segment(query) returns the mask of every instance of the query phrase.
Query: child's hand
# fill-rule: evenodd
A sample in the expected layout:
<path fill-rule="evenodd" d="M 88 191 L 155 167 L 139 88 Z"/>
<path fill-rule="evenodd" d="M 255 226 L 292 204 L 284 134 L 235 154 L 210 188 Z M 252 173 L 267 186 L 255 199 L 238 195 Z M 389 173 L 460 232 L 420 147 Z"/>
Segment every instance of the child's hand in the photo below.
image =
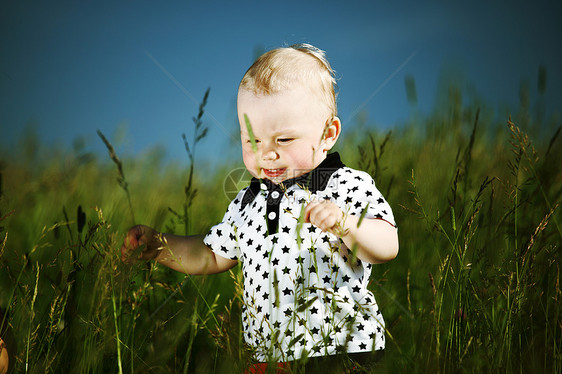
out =
<path fill-rule="evenodd" d="M 318 227 L 323 231 L 337 234 L 340 225 L 344 215 L 343 211 L 334 203 L 330 201 L 314 201 L 309 203 L 305 209 L 304 214 L 305 222 L 310 223 Z"/>
<path fill-rule="evenodd" d="M 123 262 L 131 262 L 135 260 L 133 256 L 137 250 L 142 250 L 136 259 L 147 260 L 156 258 L 160 252 L 160 248 L 162 244 L 158 237 L 159 233 L 150 227 L 142 225 L 137 225 L 128 230 L 128 231 L 121 249 L 121 258 Z M 138 248 L 142 246 L 146 248 Z"/>

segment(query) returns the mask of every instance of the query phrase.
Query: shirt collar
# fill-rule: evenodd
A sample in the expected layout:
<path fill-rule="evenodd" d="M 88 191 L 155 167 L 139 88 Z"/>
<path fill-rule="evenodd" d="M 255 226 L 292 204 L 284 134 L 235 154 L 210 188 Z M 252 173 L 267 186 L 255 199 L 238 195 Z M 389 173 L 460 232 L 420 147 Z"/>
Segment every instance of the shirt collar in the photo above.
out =
<path fill-rule="evenodd" d="M 345 166 L 342 162 L 338 153 L 334 152 L 329 154 L 316 168 L 309 172 L 298 177 L 286 180 L 276 185 L 268 179 L 262 179 L 252 178 L 251 182 L 242 199 L 241 210 L 249 203 L 253 201 L 260 191 L 262 183 L 266 186 L 269 192 L 276 190 L 283 192 L 294 184 L 298 184 L 302 188 L 308 189 L 312 194 L 325 189 L 332 174 L 337 170 Z"/>

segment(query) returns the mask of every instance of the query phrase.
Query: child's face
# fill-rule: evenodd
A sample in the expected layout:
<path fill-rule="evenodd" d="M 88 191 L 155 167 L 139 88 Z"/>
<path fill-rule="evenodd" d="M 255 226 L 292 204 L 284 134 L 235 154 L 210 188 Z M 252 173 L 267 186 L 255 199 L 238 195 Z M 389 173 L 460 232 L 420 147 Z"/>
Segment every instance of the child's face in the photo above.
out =
<path fill-rule="evenodd" d="M 244 163 L 249 172 L 256 178 L 266 178 L 276 183 L 305 174 L 318 166 L 326 157 L 327 152 L 334 144 L 339 134 L 340 128 L 339 119 L 331 117 L 316 95 L 298 85 L 296 88 L 270 95 L 258 95 L 246 90 L 241 90 L 238 95 L 238 113 L 241 130 L 241 137 Z M 244 118 L 244 113 L 248 116 L 256 143 L 257 151 L 253 151 L 250 136 Z"/>

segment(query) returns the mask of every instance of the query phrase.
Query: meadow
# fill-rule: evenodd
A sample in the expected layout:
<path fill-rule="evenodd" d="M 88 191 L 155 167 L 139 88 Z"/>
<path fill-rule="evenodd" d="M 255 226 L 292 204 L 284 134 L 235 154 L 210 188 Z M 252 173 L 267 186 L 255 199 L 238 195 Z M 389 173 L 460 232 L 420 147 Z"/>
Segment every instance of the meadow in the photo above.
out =
<path fill-rule="evenodd" d="M 409 121 L 389 131 L 377 131 L 360 119 L 345 129 L 337 147 L 346 165 L 369 172 L 393 208 L 399 229 L 400 253 L 394 261 L 374 267 L 370 288 L 377 298 L 387 324 L 387 350 L 378 372 L 399 373 L 517 372 L 562 373 L 562 332 L 560 275 L 562 231 L 561 197 L 562 193 L 562 121 L 560 114 L 546 116 L 539 105 L 545 93 L 539 90 L 537 104 L 530 104 L 529 86 L 522 87 L 520 107 L 498 116 L 495 108 L 452 85 L 430 114 L 422 115 L 413 111 Z M 166 163 L 158 147 L 134 157 L 120 154 L 103 133 L 97 141 L 106 143 L 108 154 L 91 154 L 78 138 L 71 149 L 45 146 L 30 132 L 16 145 L 0 153 L 0 305 L 6 316 L 0 321 L 8 350 L 16 373 L 241 373 L 249 358 L 240 334 L 241 276 L 238 266 L 230 272 L 211 276 L 186 276 L 153 263 L 122 264 L 119 250 L 126 231 L 133 223 L 144 223 L 161 230 L 183 234 L 202 234 L 220 220 L 230 200 L 224 190 L 226 175 L 242 166 L 241 161 L 211 169 L 197 163 L 197 147 L 209 146 L 204 119 L 205 97 L 193 121 L 185 126 L 186 159 Z"/>

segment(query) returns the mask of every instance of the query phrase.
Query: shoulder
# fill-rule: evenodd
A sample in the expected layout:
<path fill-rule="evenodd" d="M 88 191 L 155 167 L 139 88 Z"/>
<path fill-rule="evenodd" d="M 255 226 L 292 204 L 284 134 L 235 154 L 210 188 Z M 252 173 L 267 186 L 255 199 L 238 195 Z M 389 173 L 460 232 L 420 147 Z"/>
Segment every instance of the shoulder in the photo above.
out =
<path fill-rule="evenodd" d="M 234 193 L 227 197 L 231 198 L 225 213 L 223 220 L 231 219 L 232 217 L 237 215 L 242 209 L 243 202 L 249 187 L 245 187 L 239 191 L 235 195 Z"/>
<path fill-rule="evenodd" d="M 340 181 L 344 181 L 344 184 L 348 183 L 355 184 L 361 184 L 374 185 L 374 181 L 371 175 L 367 172 L 355 169 L 346 166 L 339 169 L 333 174 L 332 178 L 336 179 Z"/>

